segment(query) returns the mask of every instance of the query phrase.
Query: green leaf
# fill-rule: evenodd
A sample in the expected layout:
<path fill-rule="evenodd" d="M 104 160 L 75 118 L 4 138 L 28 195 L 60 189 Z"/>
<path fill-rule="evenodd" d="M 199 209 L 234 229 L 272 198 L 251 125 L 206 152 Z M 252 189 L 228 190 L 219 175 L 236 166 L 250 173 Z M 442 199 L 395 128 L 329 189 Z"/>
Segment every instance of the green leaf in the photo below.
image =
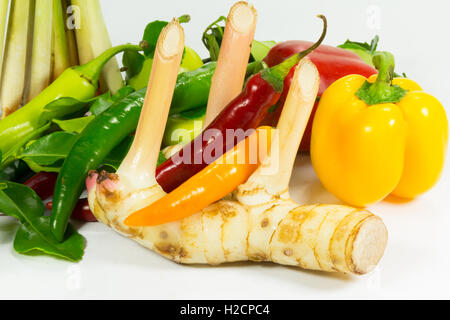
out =
<path fill-rule="evenodd" d="M 157 166 L 161 165 L 162 164 L 167 160 L 165 156 L 164 156 L 162 152 L 159 153 L 158 163 L 157 161 Z"/>
<path fill-rule="evenodd" d="M 251 54 L 255 61 L 263 61 L 266 57 L 273 46 L 274 47 L 277 43 L 273 41 L 267 41 L 261 42 L 257 41 L 253 41 L 251 50 Z"/>
<path fill-rule="evenodd" d="M 50 123 L 47 123 L 47 124 L 36 130 L 27 135 L 22 139 L 16 143 L 15 147 L 9 150 L 4 156 L 2 164 L 3 165 L 7 164 L 15 160 L 17 160 L 18 156 L 22 150 L 24 145 L 26 145 L 28 142 L 38 138 L 42 136 L 50 127 Z"/>
<path fill-rule="evenodd" d="M 50 228 L 50 217 L 42 217 L 34 220 L 32 224 L 28 223 L 22 224 L 18 230 L 14 242 L 14 247 L 15 251 L 21 254 L 28 255 L 38 253 L 42 253 L 68 260 L 72 262 L 77 262 L 81 260 L 84 254 L 85 241 L 83 237 L 69 224 L 66 234 L 66 239 L 61 243 L 57 241 L 54 238 Z"/>
<path fill-rule="evenodd" d="M 371 43 L 364 42 L 364 43 L 360 42 L 356 42 L 349 40 L 348 40 L 343 44 L 339 46 L 338 47 L 355 53 L 360 56 L 363 61 L 372 66 L 373 66 L 373 64 L 372 59 L 374 54 L 376 53 L 379 41 L 379 36 L 375 36 Z"/>
<path fill-rule="evenodd" d="M 45 107 L 40 117 L 39 122 L 40 124 L 44 124 L 54 119 L 60 119 L 65 117 L 76 113 L 85 110 L 87 111 L 88 107 L 92 102 L 92 100 L 84 101 L 80 101 L 76 99 L 68 97 L 63 97 L 52 102 Z"/>
<path fill-rule="evenodd" d="M 113 103 L 111 99 L 111 95 L 109 91 L 96 100 L 91 106 L 89 111 L 95 116 L 97 116 L 109 108 Z"/>
<path fill-rule="evenodd" d="M 31 170 L 36 173 L 44 172 L 55 173 L 59 173 L 61 169 L 64 162 L 64 160 L 59 160 L 54 163 L 47 165 L 43 166 L 38 164 L 33 161 L 33 159 L 25 159 L 24 161 Z"/>
<path fill-rule="evenodd" d="M 160 34 L 164 27 L 168 25 L 168 22 L 164 21 L 160 21 L 158 20 L 150 23 L 146 26 L 144 34 L 143 39 L 146 43 L 147 47 L 144 49 L 144 53 L 146 57 L 151 58 L 153 59 L 158 39 Z"/>
<path fill-rule="evenodd" d="M 42 201 L 33 190 L 23 185 L 9 182 L 4 182 L 0 184 L 0 211 L 7 215 L 18 219 L 21 224 L 14 241 L 14 249 L 19 253 L 23 254 L 42 253 L 75 262 L 80 261 L 84 253 L 85 242 L 82 236 L 77 233 L 72 227 L 69 228 L 64 242 L 58 242 L 53 235 L 50 228 L 50 217 L 44 217 L 44 206 Z"/>
<path fill-rule="evenodd" d="M 27 145 L 18 157 L 19 158 L 24 160 L 32 169 L 37 167 L 34 165 L 43 166 L 51 166 L 57 161 L 65 159 L 78 138 L 77 134 L 69 132 L 55 132 Z"/>
<path fill-rule="evenodd" d="M 67 120 L 53 120 L 54 123 L 57 124 L 60 129 L 66 132 L 79 133 L 81 133 L 85 128 L 95 117 L 96 116 L 89 116 L 87 117 L 78 118 Z"/>
<path fill-rule="evenodd" d="M 134 90 L 131 86 L 126 86 L 122 88 L 114 95 L 112 97 L 109 92 L 103 95 L 96 100 L 92 105 L 90 109 L 90 112 L 95 116 L 97 116 L 104 112 L 116 102 L 122 99 L 135 91 Z"/>

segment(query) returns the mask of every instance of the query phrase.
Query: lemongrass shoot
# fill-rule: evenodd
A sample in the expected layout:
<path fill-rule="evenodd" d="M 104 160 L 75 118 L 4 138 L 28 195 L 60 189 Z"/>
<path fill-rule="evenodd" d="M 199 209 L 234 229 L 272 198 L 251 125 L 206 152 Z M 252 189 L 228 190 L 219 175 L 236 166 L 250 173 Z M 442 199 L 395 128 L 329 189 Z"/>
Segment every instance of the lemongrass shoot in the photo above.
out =
<path fill-rule="evenodd" d="M 251 50 L 251 45 L 253 41 L 257 22 L 257 13 L 254 7 L 245 2 L 237 2 L 231 9 L 227 21 L 223 39 L 217 63 L 216 70 L 213 77 L 210 92 L 204 125 L 205 129 L 235 97 L 242 91 Z"/>
<path fill-rule="evenodd" d="M 65 22 L 66 21 L 61 0 L 53 0 L 53 52 L 52 56 L 53 60 L 52 77 L 53 81 L 60 76 L 65 70 L 71 66 L 68 48 L 68 45 L 66 37 Z"/>
<path fill-rule="evenodd" d="M 35 14 L 34 19 L 34 27 L 32 51 L 31 66 L 31 71 L 28 95 L 27 96 L 26 102 L 30 101 L 46 88 L 50 83 L 52 77 L 51 72 L 52 52 L 53 18 L 53 0 L 36 0 Z"/>
<path fill-rule="evenodd" d="M 30 25 L 30 17 L 32 8 L 32 4 L 31 0 L 12 0 L 9 18 L 5 52 L 0 93 L 0 99 L 2 107 L 2 118 L 4 118 L 18 109 L 22 102 L 25 85 L 26 66 L 28 43 L 28 33 Z"/>
<path fill-rule="evenodd" d="M 136 134 L 133 144 L 127 156 L 118 170 L 119 175 L 123 181 L 127 181 L 136 189 L 149 187 L 156 184 L 155 172 L 162 140 L 170 107 L 184 48 L 184 32 L 178 21 L 175 19 L 165 27 L 161 33 L 157 44 L 150 78 L 146 96 Z"/>
<path fill-rule="evenodd" d="M 79 6 L 81 19 L 81 25 L 79 30 L 77 30 L 77 40 L 81 63 L 87 62 L 86 59 L 91 59 L 96 57 L 108 49 L 112 47 L 110 37 L 105 24 L 99 0 L 74 0 L 73 3 Z M 108 90 L 110 90 L 114 95 L 124 84 L 123 79 L 116 58 L 112 58 L 105 66 L 102 72 L 102 78 Z"/>
<path fill-rule="evenodd" d="M 71 6 L 70 0 L 63 0 L 62 3 L 63 10 L 66 23 L 65 24 L 66 39 L 67 41 L 69 60 L 70 66 L 80 65 L 75 32 L 76 26 L 77 21 L 75 21 L 78 13 L 73 11 L 75 10 Z"/>
<path fill-rule="evenodd" d="M 88 16 L 86 12 L 87 3 L 91 0 L 72 0 L 72 6 L 69 7 L 73 17 L 74 21 L 74 27 L 76 38 L 77 49 L 78 51 L 79 63 L 82 65 L 87 63 L 95 58 L 92 49 L 90 45 L 90 37 L 88 20 Z"/>
<path fill-rule="evenodd" d="M 5 35 L 7 23 L 8 8 L 9 4 L 9 0 L 0 0 L 0 80 L 1 78 L 3 61 L 4 45 Z"/>

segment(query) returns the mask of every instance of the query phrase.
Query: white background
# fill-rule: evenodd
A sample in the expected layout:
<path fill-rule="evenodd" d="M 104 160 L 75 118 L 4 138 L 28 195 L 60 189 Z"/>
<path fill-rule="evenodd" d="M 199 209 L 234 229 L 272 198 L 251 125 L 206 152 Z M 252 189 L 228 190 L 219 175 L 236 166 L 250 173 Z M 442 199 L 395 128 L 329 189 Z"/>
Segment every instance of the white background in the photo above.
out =
<path fill-rule="evenodd" d="M 450 298 L 450 169 L 448 164 L 443 178 L 437 187 L 419 199 L 408 203 L 384 202 L 369 208 L 383 218 L 390 232 L 390 242 L 380 266 L 371 274 L 359 277 L 305 271 L 268 264 L 243 263 L 217 267 L 187 267 L 174 264 L 120 236 L 100 224 L 82 225 L 81 232 L 88 240 L 85 258 L 80 264 L 73 264 L 45 257 L 21 257 L 13 251 L 12 246 L 16 225 L 12 219 L 0 217 L 0 298 L 72 298 L 190 299 L 313 299 Z M 397 59 L 397 71 L 406 73 L 421 84 L 424 89 L 439 98 L 450 115 L 450 74 L 449 39 L 450 24 L 448 17 L 450 6 L 448 1 L 375 0 L 333 1 L 253 0 L 259 14 L 259 21 L 256 39 L 281 41 L 291 39 L 315 40 L 321 32 L 321 23 L 315 16 L 321 12 L 329 18 L 328 44 L 339 45 L 348 38 L 359 41 L 370 41 L 377 33 L 381 38 L 380 49 L 392 51 Z M 114 44 L 139 41 L 146 24 L 155 19 L 169 19 L 189 12 L 193 21 L 185 26 L 188 45 L 206 55 L 201 43 L 201 35 L 205 27 L 219 15 L 226 15 L 233 1 L 181 0 L 102 0 L 103 11 Z M 292 195 L 299 201 L 310 203 L 338 203 L 322 188 L 310 166 L 309 159 L 304 157 L 298 160 L 292 182 Z"/>

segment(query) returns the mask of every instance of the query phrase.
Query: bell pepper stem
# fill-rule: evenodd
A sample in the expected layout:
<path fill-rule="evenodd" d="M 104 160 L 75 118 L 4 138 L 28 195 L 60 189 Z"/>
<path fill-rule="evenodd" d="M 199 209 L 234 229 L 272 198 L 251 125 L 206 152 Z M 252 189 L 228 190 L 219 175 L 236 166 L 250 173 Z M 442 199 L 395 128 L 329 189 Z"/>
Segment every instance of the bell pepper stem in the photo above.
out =
<path fill-rule="evenodd" d="M 405 96 L 407 91 L 398 86 L 392 85 L 392 81 L 394 77 L 395 65 L 395 58 L 390 52 L 376 52 L 373 57 L 373 64 L 379 72 L 377 79 L 373 84 L 366 81 L 356 94 L 356 96 L 369 105 L 372 105 L 384 103 L 395 103 L 400 101 Z"/>
<path fill-rule="evenodd" d="M 326 36 L 328 27 L 327 18 L 323 15 L 318 15 L 317 17 L 323 20 L 323 31 L 318 41 L 305 51 L 295 54 L 284 61 L 280 64 L 269 69 L 264 70 L 262 74 L 264 79 L 270 83 L 277 91 L 281 92 L 283 89 L 283 82 L 285 78 L 293 67 L 301 60 L 312 52 L 320 46 L 323 42 Z"/>
<path fill-rule="evenodd" d="M 373 96 L 382 95 L 385 93 L 389 94 L 392 82 L 394 76 L 395 64 L 395 58 L 391 53 L 387 52 L 377 52 L 373 57 L 373 63 L 376 68 L 379 72 L 377 79 L 373 85 L 369 88 L 369 94 Z"/>

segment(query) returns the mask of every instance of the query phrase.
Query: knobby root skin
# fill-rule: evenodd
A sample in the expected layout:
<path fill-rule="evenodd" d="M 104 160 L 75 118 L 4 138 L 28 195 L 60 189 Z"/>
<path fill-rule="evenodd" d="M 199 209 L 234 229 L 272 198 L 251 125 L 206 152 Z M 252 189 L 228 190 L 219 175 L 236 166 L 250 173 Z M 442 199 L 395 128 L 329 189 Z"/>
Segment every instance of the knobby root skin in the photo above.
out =
<path fill-rule="evenodd" d="M 89 191 L 89 200 L 91 208 L 98 220 L 125 236 L 175 262 L 183 264 L 201 264 L 218 265 L 224 263 L 243 261 L 270 262 L 313 270 L 361 275 L 372 271 L 381 259 L 387 243 L 387 230 L 381 219 L 367 211 L 340 205 L 297 205 L 286 193 L 269 197 L 264 188 L 248 187 L 239 188 L 229 199 L 220 201 L 184 220 L 155 227 L 129 228 L 122 223 L 129 214 L 147 206 L 165 195 L 162 189 L 157 185 L 151 188 L 137 191 L 131 194 L 123 192 L 120 187 L 120 183 L 115 176 L 113 181 L 103 178 Z M 261 202 L 249 204 L 248 200 L 259 198 Z M 111 188 L 112 183 L 116 184 L 118 188 Z"/>

